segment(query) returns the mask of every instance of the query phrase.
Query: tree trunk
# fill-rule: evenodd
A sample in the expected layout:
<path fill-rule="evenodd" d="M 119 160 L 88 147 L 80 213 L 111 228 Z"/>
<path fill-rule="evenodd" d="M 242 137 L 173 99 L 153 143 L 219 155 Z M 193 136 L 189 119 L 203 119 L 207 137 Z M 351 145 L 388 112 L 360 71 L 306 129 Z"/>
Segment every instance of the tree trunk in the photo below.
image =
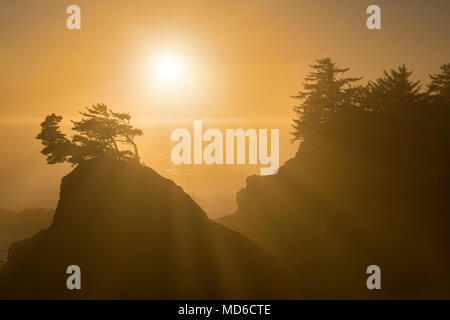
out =
<path fill-rule="evenodd" d="M 138 153 L 138 149 L 136 143 L 132 140 L 130 138 L 130 143 L 132 144 L 134 148 L 135 156 L 137 163 L 140 164 L 140 158 Z"/>

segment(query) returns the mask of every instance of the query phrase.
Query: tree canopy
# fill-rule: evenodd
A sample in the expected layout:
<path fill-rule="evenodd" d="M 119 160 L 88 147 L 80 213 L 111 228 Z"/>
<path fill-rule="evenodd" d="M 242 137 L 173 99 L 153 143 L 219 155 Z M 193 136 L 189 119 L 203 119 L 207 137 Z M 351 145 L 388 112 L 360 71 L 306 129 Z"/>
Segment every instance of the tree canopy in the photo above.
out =
<path fill-rule="evenodd" d="M 54 114 L 54 113 L 46 117 L 45 121 L 41 123 L 41 130 L 36 138 L 40 140 L 45 148 L 40 152 L 47 156 L 47 163 L 50 164 L 68 162 L 74 165 L 78 164 L 86 160 L 106 156 L 115 158 L 120 160 L 133 161 L 140 163 L 140 159 L 137 146 L 135 142 L 136 137 L 143 135 L 142 130 L 138 129 L 131 125 L 131 116 L 127 113 L 117 113 L 113 111 L 104 104 L 97 104 L 90 107 L 86 107 L 84 111 L 79 114 L 83 117 L 78 121 L 72 121 L 72 130 L 76 132 L 70 140 L 60 130 L 59 125 L 63 118 Z"/>
<path fill-rule="evenodd" d="M 294 98 L 300 101 L 300 104 L 294 107 L 296 116 L 293 121 L 292 141 L 300 140 L 302 141 L 315 133 L 322 132 L 326 129 L 330 116 L 336 112 L 357 110 L 378 113 L 393 119 L 407 118 L 411 119 L 416 116 L 416 120 L 427 118 L 423 110 L 423 106 L 438 106 L 448 108 L 450 101 L 450 64 L 441 65 L 439 73 L 430 75 L 430 82 L 427 86 L 427 90 L 422 90 L 422 84 L 420 80 L 415 81 L 411 79 L 413 72 L 403 65 L 389 71 L 383 71 L 383 75 L 374 81 L 370 81 L 365 85 L 355 83 L 363 78 L 343 77 L 349 68 L 338 68 L 331 58 L 317 59 L 315 64 L 309 66 L 313 69 L 305 78 L 304 90 L 299 92 Z M 432 118 L 430 109 L 427 114 Z"/>
<path fill-rule="evenodd" d="M 396 70 L 392 69 L 388 72 L 383 70 L 383 76 L 374 81 L 369 81 L 367 85 L 363 90 L 364 93 L 361 102 L 367 110 L 371 111 L 390 112 L 403 112 L 402 108 L 408 106 L 419 103 L 424 96 L 421 92 L 421 81 L 412 81 L 410 78 L 413 73 L 413 71 L 407 69 L 406 65 L 402 65 Z"/>
<path fill-rule="evenodd" d="M 341 77 L 350 69 L 337 67 L 330 57 L 316 60 L 316 64 L 309 66 L 314 70 L 305 77 L 305 83 L 303 83 L 304 91 L 300 91 L 293 98 L 302 101 L 299 105 L 294 107 L 294 111 L 296 112 L 297 118 L 293 120 L 293 141 L 302 139 L 316 131 L 321 130 L 327 121 L 329 114 L 337 111 L 349 103 L 358 87 L 353 87 L 352 84 L 362 78 L 354 77 Z"/>
<path fill-rule="evenodd" d="M 450 102 L 450 62 L 449 64 L 445 64 L 440 67 L 441 72 L 437 74 L 430 75 L 431 82 L 428 86 L 428 94 L 440 102 L 443 102 L 449 104 Z"/>

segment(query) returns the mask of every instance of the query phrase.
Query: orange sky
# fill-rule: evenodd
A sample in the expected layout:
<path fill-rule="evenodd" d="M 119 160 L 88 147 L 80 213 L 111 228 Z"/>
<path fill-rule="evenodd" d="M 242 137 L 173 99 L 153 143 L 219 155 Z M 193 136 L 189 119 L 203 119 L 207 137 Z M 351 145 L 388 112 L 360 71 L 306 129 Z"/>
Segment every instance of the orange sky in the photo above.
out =
<path fill-rule="evenodd" d="M 172 168 L 168 159 L 171 147 L 170 132 L 179 125 L 191 126 L 193 119 L 203 120 L 206 126 L 236 127 L 237 122 L 246 127 L 281 128 L 280 146 L 281 163 L 293 155 L 298 147 L 288 143 L 288 132 L 294 101 L 289 97 L 297 92 L 310 63 L 317 58 L 331 55 L 340 65 L 351 67 L 351 75 L 364 75 L 366 80 L 379 76 L 382 70 L 404 63 L 414 69 L 416 78 L 426 79 L 427 74 L 437 72 L 440 64 L 450 62 L 449 1 L 427 1 L 281 0 L 143 1 L 57 0 L 2 0 L 0 4 L 0 61 L 2 73 L 0 80 L 0 132 L 4 138 L 0 163 L 0 207 L 17 208 L 32 206 L 53 206 L 57 198 L 58 181 L 69 169 L 64 166 L 48 167 L 39 152 L 39 143 L 34 139 L 40 123 L 47 113 L 55 112 L 66 117 L 72 117 L 84 106 L 103 101 L 117 111 L 129 111 L 146 134 L 140 141 L 144 161 L 180 184 L 214 216 L 233 210 L 234 193 L 245 184 L 245 177 L 260 168 L 202 168 L 203 173 L 193 168 Z M 148 65 L 154 56 L 167 51 L 174 52 L 189 65 L 184 86 L 165 94 L 155 93 Z M 382 10 L 382 31 L 368 31 L 365 26 L 365 10 L 369 4 L 379 4 Z M 66 9 L 69 4 L 78 4 L 82 11 L 82 30 L 70 31 L 65 28 Z M 224 188 L 217 187 L 217 181 L 223 181 Z"/>

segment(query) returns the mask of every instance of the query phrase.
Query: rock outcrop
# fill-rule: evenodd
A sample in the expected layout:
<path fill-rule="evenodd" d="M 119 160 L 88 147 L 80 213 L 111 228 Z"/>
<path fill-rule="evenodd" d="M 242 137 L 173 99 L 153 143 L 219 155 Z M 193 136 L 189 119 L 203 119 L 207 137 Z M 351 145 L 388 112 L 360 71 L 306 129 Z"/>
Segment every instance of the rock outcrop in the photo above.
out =
<path fill-rule="evenodd" d="M 51 226 L 26 240 L 15 243 L 10 248 L 7 262 L 0 272 L 0 298 L 77 299 L 224 299 L 277 298 L 293 296 L 284 278 L 283 272 L 273 258 L 240 234 L 208 219 L 204 211 L 175 183 L 161 176 L 152 169 L 137 164 L 108 159 L 94 159 L 81 164 L 62 180 L 59 202 Z M 66 270 L 69 265 L 78 265 L 81 269 L 81 290 L 69 290 L 66 286 Z"/>

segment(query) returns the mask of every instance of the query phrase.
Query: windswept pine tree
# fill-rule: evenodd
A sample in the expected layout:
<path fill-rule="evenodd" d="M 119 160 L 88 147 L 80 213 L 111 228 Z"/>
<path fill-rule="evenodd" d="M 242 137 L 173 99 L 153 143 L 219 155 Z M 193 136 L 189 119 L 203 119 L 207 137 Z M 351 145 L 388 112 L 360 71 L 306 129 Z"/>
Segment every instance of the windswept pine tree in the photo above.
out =
<path fill-rule="evenodd" d="M 306 137 L 324 128 L 330 113 L 333 113 L 346 106 L 351 105 L 355 92 L 359 88 L 351 85 L 363 78 L 353 77 L 342 77 L 350 68 L 338 68 L 331 58 L 325 58 L 316 60 L 316 64 L 309 66 L 314 70 L 305 77 L 305 83 L 303 83 L 304 91 L 299 91 L 297 95 L 292 97 L 300 101 L 300 104 L 294 107 L 297 116 L 293 121 L 293 131 L 291 132 L 293 141 L 302 140 Z"/>
<path fill-rule="evenodd" d="M 41 130 L 36 138 L 40 140 L 44 147 L 41 152 L 43 154 L 47 156 L 47 163 L 52 164 L 61 163 L 67 161 L 70 156 L 74 150 L 74 145 L 67 139 L 65 134 L 60 131 L 59 125 L 63 118 L 52 113 L 52 114 L 46 117 L 45 121 L 41 123 Z"/>
<path fill-rule="evenodd" d="M 36 138 L 42 141 L 44 148 L 41 152 L 47 156 L 47 163 L 52 164 L 66 162 L 76 165 L 86 160 L 92 159 L 105 156 L 121 160 L 140 162 L 138 150 L 135 140 L 136 137 L 143 135 L 142 130 L 136 128 L 131 125 L 131 116 L 127 113 L 116 113 L 103 104 L 96 104 L 91 107 L 87 107 L 85 112 L 80 112 L 82 119 L 78 121 L 72 121 L 73 125 L 72 129 L 77 133 L 70 140 L 61 132 L 59 127 L 62 117 L 54 114 L 47 116 L 45 121 L 41 123 L 41 131 Z"/>

